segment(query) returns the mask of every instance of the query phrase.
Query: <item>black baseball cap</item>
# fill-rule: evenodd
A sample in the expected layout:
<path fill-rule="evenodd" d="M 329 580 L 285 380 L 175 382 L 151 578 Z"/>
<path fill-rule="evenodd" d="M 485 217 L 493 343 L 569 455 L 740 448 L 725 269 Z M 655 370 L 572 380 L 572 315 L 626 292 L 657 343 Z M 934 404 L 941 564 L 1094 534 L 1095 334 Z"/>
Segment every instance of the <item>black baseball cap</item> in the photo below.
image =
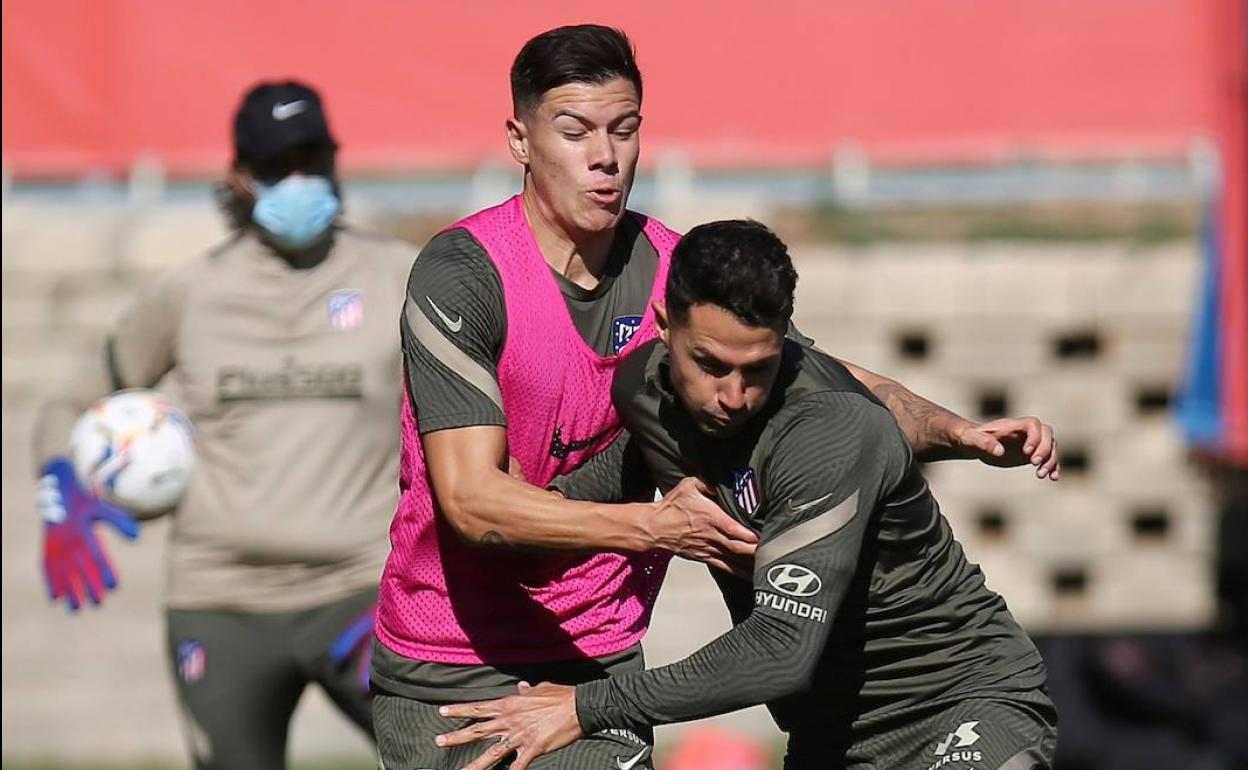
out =
<path fill-rule="evenodd" d="M 303 144 L 324 144 L 336 149 L 337 144 L 330 132 L 320 97 L 312 87 L 296 81 L 290 80 L 281 82 L 261 82 L 251 88 L 244 96 L 234 119 L 234 141 L 236 158 L 262 161 L 273 157 L 292 147 Z"/>

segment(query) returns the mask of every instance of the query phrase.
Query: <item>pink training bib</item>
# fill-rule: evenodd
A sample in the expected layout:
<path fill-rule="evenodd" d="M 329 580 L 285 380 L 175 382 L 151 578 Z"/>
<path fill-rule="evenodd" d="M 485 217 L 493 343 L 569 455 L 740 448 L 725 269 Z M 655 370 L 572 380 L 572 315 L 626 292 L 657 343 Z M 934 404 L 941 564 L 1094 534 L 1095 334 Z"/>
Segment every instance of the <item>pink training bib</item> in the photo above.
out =
<path fill-rule="evenodd" d="M 635 644 L 644 633 L 669 559 L 667 553 L 527 554 L 465 544 L 449 527 L 433 498 L 413 406 L 405 396 L 402 421 L 401 496 L 390 532 L 392 547 L 381 582 L 376 635 L 390 650 L 413 659 L 450 664 L 498 664 L 551 662 L 612 654 Z M 488 253 L 500 274 L 507 316 L 507 335 L 498 369 L 510 453 L 519 460 L 529 481 L 539 487 L 576 468 L 608 445 L 621 431 L 620 420 L 609 400 L 614 369 L 623 355 L 656 336 L 652 307 L 648 308 L 639 328 L 618 356 L 601 357 L 580 337 L 549 267 L 540 252 L 523 213 L 519 195 L 471 216 L 450 227 L 467 229 Z M 680 236 L 655 220 L 636 215 L 660 259 L 650 298 L 662 299 L 671 252 Z"/>

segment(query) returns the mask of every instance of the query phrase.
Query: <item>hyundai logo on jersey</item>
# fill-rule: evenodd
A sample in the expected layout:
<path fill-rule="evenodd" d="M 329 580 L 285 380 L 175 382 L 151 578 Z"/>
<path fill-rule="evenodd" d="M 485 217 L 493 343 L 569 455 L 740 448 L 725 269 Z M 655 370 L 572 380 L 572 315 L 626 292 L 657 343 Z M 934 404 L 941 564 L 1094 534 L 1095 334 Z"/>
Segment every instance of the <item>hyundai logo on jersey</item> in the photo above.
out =
<path fill-rule="evenodd" d="M 822 586 L 820 578 L 812 571 L 799 565 L 791 564 L 782 564 L 772 567 L 767 574 L 767 580 L 775 590 L 781 593 L 797 597 L 807 597 L 818 593 Z"/>

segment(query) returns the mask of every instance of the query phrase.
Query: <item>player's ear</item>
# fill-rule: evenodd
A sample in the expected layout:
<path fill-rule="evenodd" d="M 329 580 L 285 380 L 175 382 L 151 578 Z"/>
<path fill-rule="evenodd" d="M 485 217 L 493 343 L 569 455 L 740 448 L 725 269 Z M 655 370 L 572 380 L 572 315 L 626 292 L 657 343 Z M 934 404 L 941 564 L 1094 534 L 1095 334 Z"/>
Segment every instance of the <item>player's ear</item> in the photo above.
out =
<path fill-rule="evenodd" d="M 663 344 L 667 346 L 670 327 L 667 310 L 663 302 L 656 300 L 651 304 L 655 313 L 655 321 L 658 331 L 658 335 Z"/>
<path fill-rule="evenodd" d="M 524 166 L 529 164 L 529 152 L 527 144 L 528 137 L 527 127 L 520 119 L 513 117 L 506 120 L 506 126 L 509 150 L 516 161 Z"/>

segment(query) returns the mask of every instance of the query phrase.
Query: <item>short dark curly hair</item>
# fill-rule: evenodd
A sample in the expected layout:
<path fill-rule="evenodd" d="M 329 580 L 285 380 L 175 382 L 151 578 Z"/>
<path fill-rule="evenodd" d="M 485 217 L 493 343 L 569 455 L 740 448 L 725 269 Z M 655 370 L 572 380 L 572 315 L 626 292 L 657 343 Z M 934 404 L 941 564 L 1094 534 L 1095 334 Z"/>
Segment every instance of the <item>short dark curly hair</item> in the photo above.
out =
<path fill-rule="evenodd" d="M 785 244 L 767 227 L 754 220 L 726 220 L 707 223 L 694 228 L 681 239 L 673 252 L 667 281 L 665 304 L 673 323 L 685 323 L 691 306 L 701 304 L 715 305 L 731 313 L 749 326 L 786 329 L 793 313 L 797 275 Z"/>

